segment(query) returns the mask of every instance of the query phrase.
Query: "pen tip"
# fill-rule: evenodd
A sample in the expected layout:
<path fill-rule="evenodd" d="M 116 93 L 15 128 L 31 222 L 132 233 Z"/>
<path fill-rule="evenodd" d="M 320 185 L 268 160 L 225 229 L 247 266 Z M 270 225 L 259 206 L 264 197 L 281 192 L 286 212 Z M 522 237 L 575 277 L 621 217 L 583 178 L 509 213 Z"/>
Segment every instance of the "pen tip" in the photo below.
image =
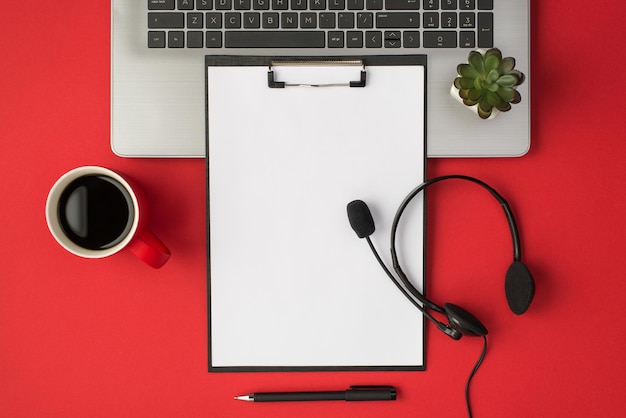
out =
<path fill-rule="evenodd" d="M 239 396 L 235 396 L 234 399 L 236 400 L 247 401 L 251 401 L 252 399 L 251 395 L 243 395 Z"/>

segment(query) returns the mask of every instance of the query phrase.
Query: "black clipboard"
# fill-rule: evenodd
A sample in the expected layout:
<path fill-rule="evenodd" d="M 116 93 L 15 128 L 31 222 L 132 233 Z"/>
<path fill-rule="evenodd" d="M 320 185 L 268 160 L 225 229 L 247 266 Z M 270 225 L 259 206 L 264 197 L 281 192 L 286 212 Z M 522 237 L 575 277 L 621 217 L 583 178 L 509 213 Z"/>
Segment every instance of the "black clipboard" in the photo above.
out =
<path fill-rule="evenodd" d="M 345 205 L 358 197 L 369 202 L 379 229 L 372 239 L 382 249 L 387 248 L 387 223 L 406 192 L 425 178 L 426 158 L 426 56 L 419 55 L 404 56 L 275 57 L 259 56 L 207 56 L 205 60 L 207 87 L 207 276 L 209 371 L 406 370 L 424 370 L 424 318 L 383 273 L 364 242 L 359 240 L 349 226 Z M 403 259 L 420 260 L 407 267 L 417 287 L 423 289 L 425 236 L 423 202 L 418 202 L 404 234 L 399 237 Z"/>

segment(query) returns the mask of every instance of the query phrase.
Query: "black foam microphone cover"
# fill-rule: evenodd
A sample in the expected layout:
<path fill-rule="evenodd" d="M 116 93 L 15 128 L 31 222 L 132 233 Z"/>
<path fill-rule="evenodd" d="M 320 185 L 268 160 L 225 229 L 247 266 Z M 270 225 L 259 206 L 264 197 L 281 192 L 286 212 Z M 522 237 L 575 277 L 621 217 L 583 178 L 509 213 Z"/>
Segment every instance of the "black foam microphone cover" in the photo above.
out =
<path fill-rule="evenodd" d="M 534 280 L 528 268 L 520 261 L 514 261 L 507 270 L 505 278 L 505 293 L 508 304 L 512 312 L 517 315 L 521 315 L 527 310 L 531 303 L 534 296 L 535 288 Z"/>
<path fill-rule="evenodd" d="M 350 224 L 352 228 L 359 238 L 369 237 L 375 230 L 374 222 L 370 211 L 366 203 L 360 200 L 354 200 L 347 205 L 347 212 Z"/>

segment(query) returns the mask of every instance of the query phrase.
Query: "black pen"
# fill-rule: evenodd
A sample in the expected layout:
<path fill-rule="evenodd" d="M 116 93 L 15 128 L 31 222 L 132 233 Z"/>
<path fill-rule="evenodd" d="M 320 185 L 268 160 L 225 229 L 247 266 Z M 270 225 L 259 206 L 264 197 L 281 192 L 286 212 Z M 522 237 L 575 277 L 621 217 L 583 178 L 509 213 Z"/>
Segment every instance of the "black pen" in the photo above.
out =
<path fill-rule="evenodd" d="M 396 389 L 392 386 L 350 386 L 350 388 L 344 391 L 305 392 L 262 392 L 238 396 L 234 398 L 238 400 L 256 402 L 279 402 L 302 401 L 328 401 L 332 400 L 355 401 L 396 400 Z"/>

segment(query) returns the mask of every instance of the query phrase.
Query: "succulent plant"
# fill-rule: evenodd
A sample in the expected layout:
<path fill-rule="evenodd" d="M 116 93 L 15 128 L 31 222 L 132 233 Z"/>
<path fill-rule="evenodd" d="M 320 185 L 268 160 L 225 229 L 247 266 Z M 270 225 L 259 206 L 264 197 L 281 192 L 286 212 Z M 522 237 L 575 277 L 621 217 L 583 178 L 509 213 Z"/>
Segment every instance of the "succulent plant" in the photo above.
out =
<path fill-rule="evenodd" d="M 492 47 L 483 54 L 476 51 L 470 51 L 468 58 L 468 63 L 458 65 L 457 70 L 458 76 L 454 81 L 454 85 L 459 91 L 459 95 L 465 105 L 470 106 L 477 105 L 478 115 L 483 119 L 489 118 L 495 108 L 500 111 L 505 112 L 511 109 L 511 105 L 521 102 L 521 94 L 515 89 L 526 79 L 523 73 L 515 69 L 515 59 L 511 57 L 502 58 L 501 50 Z"/>

